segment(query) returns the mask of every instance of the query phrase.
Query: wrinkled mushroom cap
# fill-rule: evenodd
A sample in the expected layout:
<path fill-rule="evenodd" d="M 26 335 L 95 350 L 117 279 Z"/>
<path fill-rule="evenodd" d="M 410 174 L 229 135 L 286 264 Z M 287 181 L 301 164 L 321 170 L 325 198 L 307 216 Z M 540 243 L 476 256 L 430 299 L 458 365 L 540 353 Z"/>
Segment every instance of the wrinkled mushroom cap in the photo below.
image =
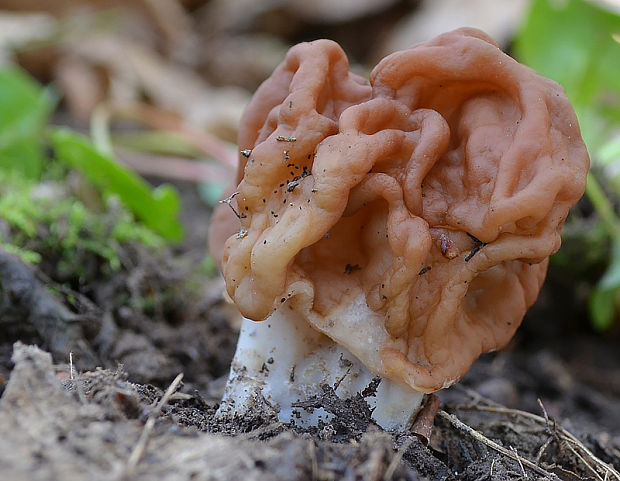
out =
<path fill-rule="evenodd" d="M 255 95 L 242 120 L 239 137 L 240 150 L 251 150 L 249 157 L 241 156 L 236 202 L 240 220 L 224 204 L 219 213 L 220 238 L 230 235 L 223 248 L 222 265 L 228 292 L 245 316 L 262 321 L 277 309 L 290 309 L 302 314 L 311 325 L 351 351 L 375 373 L 426 392 L 444 388 L 462 377 L 479 354 L 500 348 L 508 342 L 538 294 L 546 272 L 548 257 L 560 247 L 560 231 L 568 212 L 583 193 L 589 161 L 574 112 L 560 86 L 506 56 L 488 36 L 475 29 L 461 29 L 385 58 L 375 67 L 368 82 L 350 72 L 345 55 L 336 43 L 324 40 L 297 45 Z"/>

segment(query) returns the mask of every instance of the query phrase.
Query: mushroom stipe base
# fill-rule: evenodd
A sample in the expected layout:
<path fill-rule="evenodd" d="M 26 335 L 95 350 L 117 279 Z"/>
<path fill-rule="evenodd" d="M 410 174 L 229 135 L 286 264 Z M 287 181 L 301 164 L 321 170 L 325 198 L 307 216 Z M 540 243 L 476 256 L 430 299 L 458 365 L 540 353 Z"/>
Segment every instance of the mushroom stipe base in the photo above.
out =
<path fill-rule="evenodd" d="M 376 380 L 377 376 L 371 372 L 345 348 L 337 344 L 328 337 L 310 327 L 300 315 L 287 309 L 279 309 L 263 322 L 243 320 L 237 347 L 223 399 L 217 415 L 223 417 L 255 413 L 259 406 L 266 404 L 274 407 L 281 422 L 293 422 L 302 426 L 318 425 L 319 421 L 328 422 L 333 416 L 322 408 L 308 410 L 292 407 L 293 403 L 305 401 L 323 393 L 322 386 L 328 384 L 340 398 L 345 399 L 362 392 Z M 422 403 L 425 394 L 381 377 L 374 396 L 365 397 L 372 412 L 372 419 L 381 427 L 388 430 L 405 431 L 410 427 Z"/>

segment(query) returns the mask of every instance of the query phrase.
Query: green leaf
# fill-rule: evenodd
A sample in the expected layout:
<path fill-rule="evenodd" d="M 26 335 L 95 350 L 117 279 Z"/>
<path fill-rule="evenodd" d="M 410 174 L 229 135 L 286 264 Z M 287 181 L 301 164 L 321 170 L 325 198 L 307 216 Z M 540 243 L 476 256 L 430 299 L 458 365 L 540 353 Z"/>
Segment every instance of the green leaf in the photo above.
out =
<path fill-rule="evenodd" d="M 40 175 L 44 158 L 41 140 L 41 134 L 48 121 L 54 106 L 53 97 L 48 90 L 41 88 L 34 80 L 17 68 L 10 67 L 0 69 L 0 125 L 0 168 L 6 172 L 18 172 L 30 178 L 36 178 Z"/>
<path fill-rule="evenodd" d="M 9 173 L 16 173 L 28 179 L 38 179 L 42 171 L 44 159 L 43 145 L 38 138 L 26 138 L 19 139 L 8 145 L 4 148 L 0 149 L 0 170 Z"/>
<path fill-rule="evenodd" d="M 604 275 L 599 281 L 598 287 L 604 290 L 616 289 L 620 288 L 620 237 L 616 237 L 612 246 L 610 259 L 610 263 Z"/>
<path fill-rule="evenodd" d="M 617 136 L 602 145 L 598 152 L 598 164 L 603 167 L 603 172 L 607 179 L 607 186 L 612 189 L 616 197 L 620 198 L 620 136 Z"/>
<path fill-rule="evenodd" d="M 612 246 L 610 258 L 610 263 L 605 273 L 593 290 L 590 296 L 589 307 L 591 317 L 594 325 L 597 329 L 604 330 L 608 328 L 613 324 L 615 315 L 618 305 L 618 297 L 620 293 L 620 237 L 616 237 Z"/>
<path fill-rule="evenodd" d="M 113 159 L 98 152 L 91 143 L 84 138 L 66 129 L 55 129 L 51 135 L 51 142 L 58 159 L 62 162 L 77 170 L 105 194 L 118 196 L 127 208 L 131 210 L 137 218 L 167 240 L 178 241 L 183 237 L 183 230 L 178 218 L 180 203 L 177 191 L 173 187 L 166 185 L 153 189 L 140 177 L 126 167 L 120 164 Z"/>
<path fill-rule="evenodd" d="M 598 152 L 599 162 L 601 166 L 610 165 L 619 162 L 620 164 L 620 136 L 612 138 L 601 147 Z"/>
<path fill-rule="evenodd" d="M 615 316 L 617 299 L 619 294 L 619 289 L 602 289 L 598 286 L 593 289 L 590 295 L 589 302 L 589 311 L 593 326 L 599 331 L 603 331 L 609 329 L 613 325 Z"/>
<path fill-rule="evenodd" d="M 594 3 L 581 0 L 552 1 L 548 0 L 533 0 L 529 15 L 515 41 L 514 47 L 517 58 L 542 74 L 559 82 L 564 87 L 578 114 L 586 141 L 592 150 L 601 138 L 597 123 L 597 118 L 615 110 L 620 104 L 618 96 L 620 92 L 620 76 L 617 69 L 620 64 L 620 45 L 614 39 L 613 35 L 620 33 L 620 16 L 598 7 Z"/>
<path fill-rule="evenodd" d="M 26 74 L 15 68 L 2 68 L 0 72 L 0 104 L 2 108 L 0 112 L 0 148 L 4 148 L 17 140 L 38 135 L 46 124 L 53 108 L 53 104 L 50 92 L 42 88 Z"/>

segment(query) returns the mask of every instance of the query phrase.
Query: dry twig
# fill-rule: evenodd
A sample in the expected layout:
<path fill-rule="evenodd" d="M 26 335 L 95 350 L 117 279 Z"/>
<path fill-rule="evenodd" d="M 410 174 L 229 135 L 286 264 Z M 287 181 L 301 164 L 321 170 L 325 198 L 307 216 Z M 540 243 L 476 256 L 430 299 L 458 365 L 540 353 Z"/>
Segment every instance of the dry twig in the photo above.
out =
<path fill-rule="evenodd" d="M 147 445 L 149 437 L 155 425 L 155 423 L 162 409 L 176 390 L 183 377 L 183 373 L 180 373 L 173 381 L 168 388 L 156 406 L 149 415 L 142 432 L 128 460 L 125 472 L 125 477 L 129 477 L 133 474 L 138 463 L 143 455 Z"/>
<path fill-rule="evenodd" d="M 550 429 L 552 424 L 557 437 L 558 441 L 566 446 L 585 466 L 590 471 L 595 474 L 597 479 L 601 481 L 608 479 L 613 479 L 620 481 L 620 473 L 614 467 L 609 465 L 596 456 L 580 441 L 571 433 L 550 419 L 541 403 L 541 408 L 543 411 L 544 417 L 532 413 L 504 407 L 493 403 L 493 405 L 481 405 L 481 404 L 461 406 L 457 406 L 456 409 L 465 410 L 473 410 L 491 412 L 515 416 L 532 420 L 540 425 Z M 479 394 L 476 399 L 483 399 Z M 547 443 L 542 446 L 546 447 Z"/>
<path fill-rule="evenodd" d="M 74 374 L 75 372 L 73 362 L 73 353 L 71 350 L 69 354 L 70 368 L 70 378 L 72 382 L 75 378 Z"/>
<path fill-rule="evenodd" d="M 311 461 L 312 477 L 312 481 L 316 481 L 319 479 L 319 475 L 318 462 L 316 454 L 316 447 L 314 441 L 310 441 L 310 453 Z"/>
<path fill-rule="evenodd" d="M 557 476 L 547 471 L 541 467 L 530 461 L 509 450 L 489 439 L 482 434 L 461 421 L 454 415 L 448 413 L 440 409 L 437 414 L 452 424 L 458 430 L 467 434 L 476 440 L 505 456 L 519 463 L 523 469 L 524 466 L 540 475 L 545 476 L 551 479 L 557 479 Z"/>
<path fill-rule="evenodd" d="M 283 427 L 284 425 L 281 421 L 276 421 L 266 426 L 260 427 L 249 432 L 243 433 L 236 435 L 236 439 L 241 439 L 245 440 L 256 439 L 260 436 L 264 434 L 271 433 Z"/>
<path fill-rule="evenodd" d="M 397 452 L 392 459 L 383 476 L 383 481 L 389 481 L 392 477 L 402 458 L 413 442 L 413 438 L 409 437 L 400 447 Z"/>
<path fill-rule="evenodd" d="M 411 428 L 411 430 L 422 442 L 426 447 L 429 444 L 435 417 L 440 404 L 440 399 L 436 394 L 431 394 L 426 397 L 425 402 L 422 408 L 416 417 Z"/>
<path fill-rule="evenodd" d="M 519 465 L 520 466 L 523 477 L 527 479 L 529 477 L 528 476 L 524 468 L 523 464 L 516 448 L 513 447 L 515 446 L 510 446 L 510 449 L 514 454 Z"/>

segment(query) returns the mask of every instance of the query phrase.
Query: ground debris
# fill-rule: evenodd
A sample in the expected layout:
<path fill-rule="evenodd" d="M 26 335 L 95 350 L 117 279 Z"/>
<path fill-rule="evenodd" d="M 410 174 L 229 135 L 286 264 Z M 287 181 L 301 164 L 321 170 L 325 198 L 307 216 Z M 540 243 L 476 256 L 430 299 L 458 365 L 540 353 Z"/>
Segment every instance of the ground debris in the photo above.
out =
<path fill-rule="evenodd" d="M 23 479 L 104 480 L 122 479 L 132 452 L 143 431 L 143 424 L 134 420 L 111 420 L 107 413 L 108 406 L 96 403 L 94 397 L 81 400 L 71 392 L 67 391 L 54 371 L 51 356 L 33 346 L 25 346 L 18 343 L 13 356 L 15 367 L 0 403 L 0 467 L 4 479 L 19 480 Z M 306 480 L 311 470 L 311 461 L 307 453 L 308 441 L 289 433 L 268 443 L 244 440 L 204 433 L 200 434 L 183 430 L 169 421 L 156 421 L 150 433 L 150 441 L 133 467 L 132 479 L 192 480 Z"/>
<path fill-rule="evenodd" d="M 50 355 L 33 346 L 25 346 L 18 343 L 13 356 L 15 367 L 0 403 L 0 418 L 7 421 L 0 423 L 0 468 L 7 479 L 120 480 L 129 473 L 134 480 L 160 479 L 165 480 L 191 479 L 206 480 L 306 480 L 310 479 L 403 480 L 420 479 L 417 471 L 401 460 L 402 456 L 394 446 L 392 436 L 372 426 L 358 440 L 339 443 L 317 441 L 294 431 L 281 431 L 283 424 L 269 426 L 264 431 L 279 432 L 266 441 L 259 441 L 261 430 L 234 437 L 203 433 L 183 428 L 171 421 L 170 411 L 176 408 L 171 395 L 179 382 L 173 383 L 167 394 L 124 383 L 122 374 L 105 371 L 97 371 L 70 381 L 56 375 Z M 111 408 L 109 396 L 100 393 L 119 392 L 119 388 L 132 394 L 142 412 L 148 412 L 146 424 L 138 420 L 119 417 L 117 408 Z M 160 398 L 153 409 L 151 394 L 159 394 Z M 167 403 L 169 412 L 166 418 L 159 415 Z M 140 441 L 148 431 L 148 443 Z M 180 403 L 189 402 L 186 395 Z M 146 399 L 140 392 L 150 394 Z"/>
<path fill-rule="evenodd" d="M 3 338 L 28 338 L 45 346 L 57 359 L 68 361 L 68 352 L 78 352 L 82 365 L 94 367 L 96 356 L 85 339 L 84 323 L 97 324 L 97 320 L 74 314 L 58 299 L 50 291 L 46 286 L 37 279 L 32 269 L 15 256 L 0 248 L 0 328 Z"/>
<path fill-rule="evenodd" d="M 368 430 L 370 425 L 377 426 L 371 417 L 372 413 L 368 404 L 359 392 L 354 397 L 342 399 L 335 393 L 335 389 L 331 386 L 325 384 L 321 386 L 322 395 L 314 396 L 306 400 L 293 403 L 293 407 L 307 410 L 322 408 L 327 412 L 334 416 L 328 423 L 332 430 L 334 436 L 330 436 L 332 441 L 343 441 L 351 439 L 360 439 L 364 433 Z M 322 423 L 319 428 L 323 427 Z"/>
<path fill-rule="evenodd" d="M 544 479 L 581 480 L 585 479 L 610 480 L 620 480 L 620 474 L 613 466 L 620 461 L 620 457 L 607 454 L 606 459 L 602 459 L 594 454 L 593 450 L 554 420 L 549 417 L 543 403 L 538 400 L 543 416 L 528 412 L 506 407 L 490 401 L 474 391 L 461 386 L 458 391 L 470 397 L 468 402 L 451 406 L 439 412 L 439 427 L 446 421 L 464 437 L 458 444 L 461 455 L 451 457 L 465 459 L 456 469 L 467 469 L 477 464 L 480 458 L 492 459 L 492 464 L 495 469 L 500 468 L 520 472 L 522 477 L 540 476 Z M 452 452 L 454 453 L 454 438 L 443 446 L 452 443 Z"/>
<path fill-rule="evenodd" d="M 426 398 L 420 411 L 418 412 L 411 428 L 412 433 L 416 435 L 425 446 L 428 446 L 431 436 L 435 418 L 440 404 L 440 400 L 438 396 L 432 393 L 424 397 Z"/>
<path fill-rule="evenodd" d="M 516 449 L 512 446 L 508 449 L 496 443 L 461 421 L 455 416 L 444 411 L 439 411 L 439 415 L 450 422 L 456 429 L 472 437 L 475 441 L 479 442 L 488 447 L 517 462 L 522 470 L 523 477 L 527 478 L 527 474 L 524 469 L 524 465 L 529 469 L 542 476 L 549 479 L 557 479 L 554 475 L 538 465 L 519 455 Z"/>
<path fill-rule="evenodd" d="M 618 480 L 612 466 L 619 461 L 616 447 L 610 439 L 598 436 L 586 444 L 571 435 L 547 415 L 541 416 L 493 404 L 464 387 L 459 390 L 466 402 L 445 406 L 436 419 L 429 448 L 413 433 L 385 433 L 372 422 L 370 409 L 361 393 L 351 399 L 339 399 L 331 386 L 324 386 L 321 396 L 298 403 L 298 409 L 322 408 L 335 416 L 330 422 L 314 428 L 288 426 L 260 412 L 252 419 L 230 419 L 219 425 L 215 417 L 216 406 L 208 403 L 197 392 L 173 394 L 179 382 L 174 383 L 167 395 L 157 387 L 130 383 L 122 370 L 97 370 L 74 374 L 65 366 L 54 366 L 50 355 L 33 346 L 29 347 L 16 343 L 13 357 L 14 367 L 0 403 L 0 470 L 10 479 L 51 479 L 58 476 L 65 480 L 91 479 L 95 480 L 122 479 L 129 471 L 132 479 L 267 480 L 353 479 L 358 481 L 431 479 L 438 480 L 510 479 L 524 478 L 574 480 L 589 479 Z M 373 385 L 364 394 L 371 395 Z"/>

